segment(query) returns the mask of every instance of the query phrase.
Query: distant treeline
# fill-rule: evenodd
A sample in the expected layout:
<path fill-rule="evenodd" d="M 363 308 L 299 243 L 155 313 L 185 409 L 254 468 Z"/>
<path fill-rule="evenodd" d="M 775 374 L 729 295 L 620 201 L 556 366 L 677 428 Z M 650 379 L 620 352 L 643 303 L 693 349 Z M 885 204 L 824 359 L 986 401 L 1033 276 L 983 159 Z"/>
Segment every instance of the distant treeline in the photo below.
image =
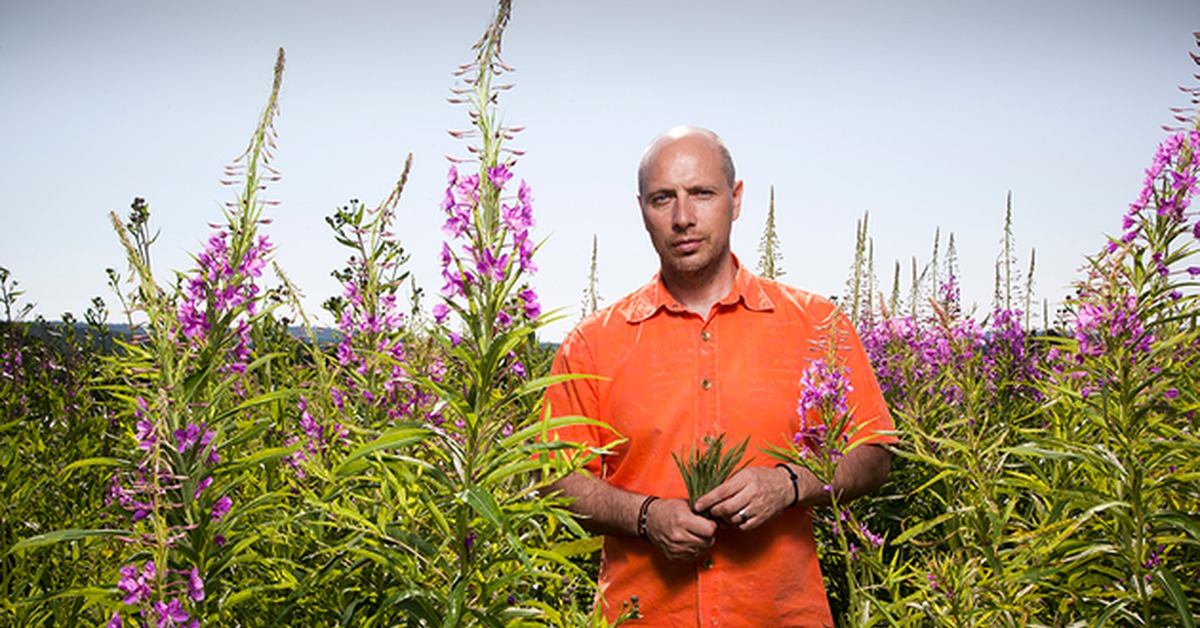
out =
<path fill-rule="evenodd" d="M 98 326 L 88 323 L 75 321 L 69 322 L 40 320 L 27 323 L 0 323 L 2 325 L 25 327 L 25 332 L 29 337 L 51 342 L 65 338 L 63 332 L 67 328 L 71 328 L 76 342 L 87 342 L 98 349 L 105 352 L 111 351 L 116 339 L 130 340 L 135 329 L 126 323 L 115 323 Z M 341 334 L 336 329 L 325 327 L 317 327 L 313 329 L 317 342 L 322 345 L 337 343 Z M 286 329 L 290 335 L 307 341 L 308 335 L 303 326 L 290 326 Z"/>

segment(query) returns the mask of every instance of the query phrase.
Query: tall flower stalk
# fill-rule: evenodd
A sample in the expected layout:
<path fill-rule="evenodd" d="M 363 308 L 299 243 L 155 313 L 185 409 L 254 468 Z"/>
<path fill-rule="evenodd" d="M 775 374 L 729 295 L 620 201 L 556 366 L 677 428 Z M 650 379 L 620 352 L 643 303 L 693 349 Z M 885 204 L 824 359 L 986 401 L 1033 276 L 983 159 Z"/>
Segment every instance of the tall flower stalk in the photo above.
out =
<path fill-rule="evenodd" d="M 1184 478 L 1197 470 L 1195 370 L 1200 360 L 1200 327 L 1196 323 L 1200 214 L 1190 207 L 1200 172 L 1200 129 L 1174 133 L 1161 144 L 1146 174 L 1143 190 L 1124 216 L 1122 233 L 1091 261 L 1091 273 L 1079 286 L 1077 298 L 1070 303 L 1071 338 L 1060 346 L 1056 383 L 1059 402 L 1048 410 L 1051 429 L 1043 447 L 1056 450 L 1094 480 L 1090 488 L 1079 492 L 1068 506 L 1086 514 L 1086 522 L 1059 551 L 1066 564 L 1108 574 L 1090 579 L 1093 588 L 1079 602 L 1097 607 L 1097 613 L 1117 620 L 1149 624 L 1194 625 L 1195 591 L 1189 595 L 1177 574 L 1197 573 L 1196 555 L 1178 544 L 1185 539 L 1200 540 L 1195 513 L 1200 500 Z"/>
<path fill-rule="evenodd" d="M 830 577 L 845 578 L 845 582 L 835 582 L 835 587 L 847 594 L 847 613 L 853 617 L 867 618 L 872 612 L 871 596 L 878 594 L 881 568 L 880 554 L 884 539 L 871 531 L 840 498 L 833 486 L 837 467 L 846 454 L 862 443 L 853 424 L 854 409 L 848 405 L 849 394 L 853 390 L 844 361 L 844 341 L 851 321 L 839 310 L 835 309 L 830 318 L 822 324 L 822 337 L 814 341 L 814 355 L 800 377 L 797 407 L 798 429 L 786 447 L 772 447 L 766 452 L 777 459 L 801 466 L 813 474 L 822 484 L 829 496 L 831 516 L 829 522 L 839 563 L 838 573 Z M 855 620 L 849 625 L 862 625 Z"/>
<path fill-rule="evenodd" d="M 563 529 L 583 534 L 559 499 L 538 495 L 542 479 L 560 471 L 541 461 L 541 453 L 566 447 L 537 436 L 569 419 L 541 420 L 540 393 L 556 379 L 544 377 L 545 356 L 534 334 L 546 320 L 529 279 L 535 270 L 531 187 L 515 177 L 517 151 L 506 147 L 518 129 L 500 123 L 496 111 L 499 94 L 511 87 L 496 82 L 511 70 L 499 57 L 501 39 L 510 14 L 509 2 L 501 2 L 495 17 L 475 47 L 475 60 L 459 68 L 452 101 L 467 106 L 470 128 L 450 134 L 469 142 L 465 157 L 451 159 L 443 202 L 442 288 L 431 310 L 432 326 L 406 334 L 406 342 L 429 342 L 437 366 L 412 364 L 403 346 L 370 340 L 368 320 L 387 326 L 367 304 L 384 292 L 386 267 L 371 263 L 370 247 L 359 250 L 340 303 L 343 332 L 334 369 L 354 378 L 355 399 L 384 397 L 392 386 L 429 403 L 385 403 L 387 423 L 373 422 L 331 466 L 324 491 L 315 486 L 313 500 L 330 520 L 354 533 L 321 537 L 331 562 L 311 575 L 311 587 L 323 586 L 327 578 L 405 592 L 389 599 L 369 597 L 351 611 L 358 620 L 391 624 L 404 621 L 433 625 L 522 621 L 555 625 L 575 625 L 573 609 L 560 607 L 556 592 L 565 586 L 564 574 L 580 576 L 582 572 L 553 547 Z M 359 220 L 344 212 L 334 223 L 344 244 L 353 244 L 375 228 L 348 228 Z M 366 560 L 357 570 L 345 565 Z"/>
<path fill-rule="evenodd" d="M 270 97 L 247 149 L 226 171 L 226 185 L 242 187 L 237 199 L 227 204 L 224 219 L 195 258 L 196 269 L 181 277 L 174 291 L 158 285 L 150 265 L 149 207 L 138 198 L 127 224 L 113 214 L 112 220 L 138 282 L 131 305 L 146 318 L 144 340 L 121 344 L 126 355 L 118 361 L 110 394 L 126 403 L 132 466 L 114 474 L 109 499 L 115 513 L 122 514 L 130 553 L 120 570 L 121 602 L 110 618 L 109 627 L 131 621 L 138 625 L 195 626 L 208 614 L 213 582 L 228 568 L 227 541 L 236 535 L 237 474 L 222 445 L 240 442 L 266 426 L 259 407 L 282 394 L 278 389 L 255 396 L 252 375 L 273 357 L 254 355 L 249 330 L 266 314 L 258 281 L 273 249 L 267 237 L 259 234 L 264 206 L 274 203 L 262 197 L 266 184 L 279 176 L 270 165 L 283 64 L 281 49 Z"/>

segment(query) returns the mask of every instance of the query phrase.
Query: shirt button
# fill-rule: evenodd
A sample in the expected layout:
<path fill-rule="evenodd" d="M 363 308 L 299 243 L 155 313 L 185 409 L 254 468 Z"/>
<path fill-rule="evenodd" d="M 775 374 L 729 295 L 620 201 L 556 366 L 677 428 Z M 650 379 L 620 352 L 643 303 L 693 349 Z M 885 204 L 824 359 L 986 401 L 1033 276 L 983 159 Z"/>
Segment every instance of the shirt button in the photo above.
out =
<path fill-rule="evenodd" d="M 706 330 L 702 330 L 700 336 L 703 341 L 709 341 L 711 337 L 710 331 Z"/>
<path fill-rule="evenodd" d="M 712 382 L 709 378 L 704 378 L 701 383 L 701 387 L 705 390 L 709 390 L 712 386 Z"/>
<path fill-rule="evenodd" d="M 703 568 L 708 570 L 713 568 L 714 564 L 712 557 L 708 555 L 703 563 Z"/>

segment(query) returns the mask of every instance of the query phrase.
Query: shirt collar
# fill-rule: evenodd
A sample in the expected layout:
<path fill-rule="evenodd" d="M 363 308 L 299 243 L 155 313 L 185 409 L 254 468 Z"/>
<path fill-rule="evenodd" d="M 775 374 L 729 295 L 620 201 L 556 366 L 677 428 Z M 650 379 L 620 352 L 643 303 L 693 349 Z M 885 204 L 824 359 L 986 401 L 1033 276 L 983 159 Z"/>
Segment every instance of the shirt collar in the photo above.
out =
<path fill-rule="evenodd" d="M 681 313 L 685 311 L 684 307 L 676 301 L 663 284 L 660 272 L 656 274 L 653 280 L 633 293 L 622 313 L 628 323 L 637 324 L 644 322 L 661 310 Z M 731 307 L 741 303 L 750 311 L 770 311 L 775 307 L 763 288 L 763 280 L 745 269 L 736 256 L 731 253 L 737 271 L 734 284 L 729 293 L 718 302 L 721 307 Z"/>

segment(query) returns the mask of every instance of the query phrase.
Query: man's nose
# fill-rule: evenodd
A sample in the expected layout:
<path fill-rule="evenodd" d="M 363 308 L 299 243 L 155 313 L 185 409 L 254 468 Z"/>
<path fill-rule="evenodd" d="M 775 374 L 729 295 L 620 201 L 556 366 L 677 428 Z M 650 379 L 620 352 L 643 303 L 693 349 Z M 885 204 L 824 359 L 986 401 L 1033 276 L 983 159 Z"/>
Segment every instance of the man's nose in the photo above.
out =
<path fill-rule="evenodd" d="M 675 230 L 685 230 L 695 224 L 695 207 L 688 195 L 684 194 L 679 196 L 672 212 L 672 225 Z"/>

